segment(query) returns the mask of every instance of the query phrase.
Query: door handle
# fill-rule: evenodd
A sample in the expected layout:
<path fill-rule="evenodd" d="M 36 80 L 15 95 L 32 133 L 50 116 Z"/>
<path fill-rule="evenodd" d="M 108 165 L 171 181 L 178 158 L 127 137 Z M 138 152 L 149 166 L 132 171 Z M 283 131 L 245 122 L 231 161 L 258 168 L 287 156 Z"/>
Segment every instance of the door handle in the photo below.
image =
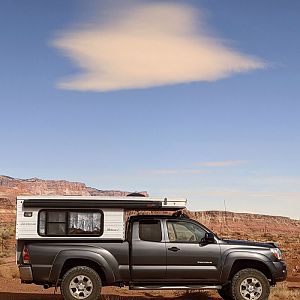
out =
<path fill-rule="evenodd" d="M 180 250 L 180 249 L 176 247 L 172 247 L 167 249 L 170 251 L 176 252 Z"/>

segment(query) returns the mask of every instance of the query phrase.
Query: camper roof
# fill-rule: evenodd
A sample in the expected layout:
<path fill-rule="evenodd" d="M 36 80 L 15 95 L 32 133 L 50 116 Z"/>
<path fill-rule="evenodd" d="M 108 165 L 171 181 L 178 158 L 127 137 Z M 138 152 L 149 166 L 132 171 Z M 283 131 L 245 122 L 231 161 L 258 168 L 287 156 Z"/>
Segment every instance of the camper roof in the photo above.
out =
<path fill-rule="evenodd" d="M 29 208 L 99 208 L 115 208 L 138 209 L 165 210 L 172 210 L 185 209 L 187 200 L 183 198 L 161 198 L 145 197 L 131 196 L 127 197 L 105 196 L 61 196 L 57 195 L 55 196 L 18 196 L 16 201 L 23 201 L 23 206 Z"/>

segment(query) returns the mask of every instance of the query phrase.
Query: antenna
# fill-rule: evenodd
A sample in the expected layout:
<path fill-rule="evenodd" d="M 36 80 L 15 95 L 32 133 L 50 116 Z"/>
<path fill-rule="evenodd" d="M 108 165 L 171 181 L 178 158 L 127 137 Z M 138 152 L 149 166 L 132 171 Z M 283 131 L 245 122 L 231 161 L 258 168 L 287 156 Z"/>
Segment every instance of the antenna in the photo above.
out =
<path fill-rule="evenodd" d="M 227 210 L 226 205 L 226 201 L 224 198 L 224 219 L 223 217 L 224 222 L 223 226 L 225 230 L 224 231 L 226 230 L 226 227 L 228 231 L 227 216 Z M 227 238 L 227 235 L 226 236 Z"/>

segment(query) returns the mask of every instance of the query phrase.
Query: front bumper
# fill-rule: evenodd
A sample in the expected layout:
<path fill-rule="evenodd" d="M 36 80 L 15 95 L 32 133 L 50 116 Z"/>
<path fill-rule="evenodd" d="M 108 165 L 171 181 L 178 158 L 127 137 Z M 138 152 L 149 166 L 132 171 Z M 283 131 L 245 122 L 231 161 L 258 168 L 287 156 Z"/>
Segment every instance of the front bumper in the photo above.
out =
<path fill-rule="evenodd" d="M 32 282 L 33 280 L 32 270 L 30 265 L 19 265 L 19 270 L 21 282 L 28 283 Z"/>
<path fill-rule="evenodd" d="M 284 261 L 279 261 L 277 262 L 273 262 L 274 265 L 276 270 L 274 274 L 274 281 L 277 282 L 283 281 L 286 280 L 287 276 L 287 269 L 286 265 Z"/>

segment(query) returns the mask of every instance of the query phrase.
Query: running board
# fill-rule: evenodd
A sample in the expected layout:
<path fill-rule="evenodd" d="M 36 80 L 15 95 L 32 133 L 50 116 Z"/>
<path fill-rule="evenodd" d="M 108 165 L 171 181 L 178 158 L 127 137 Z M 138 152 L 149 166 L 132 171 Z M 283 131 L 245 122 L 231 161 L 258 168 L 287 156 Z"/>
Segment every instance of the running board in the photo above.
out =
<path fill-rule="evenodd" d="M 172 286 L 166 285 L 130 285 L 129 288 L 131 290 L 180 290 L 199 289 L 210 289 L 214 290 L 216 289 L 220 289 L 223 287 L 220 285 L 185 285 L 181 286 L 177 285 Z"/>

